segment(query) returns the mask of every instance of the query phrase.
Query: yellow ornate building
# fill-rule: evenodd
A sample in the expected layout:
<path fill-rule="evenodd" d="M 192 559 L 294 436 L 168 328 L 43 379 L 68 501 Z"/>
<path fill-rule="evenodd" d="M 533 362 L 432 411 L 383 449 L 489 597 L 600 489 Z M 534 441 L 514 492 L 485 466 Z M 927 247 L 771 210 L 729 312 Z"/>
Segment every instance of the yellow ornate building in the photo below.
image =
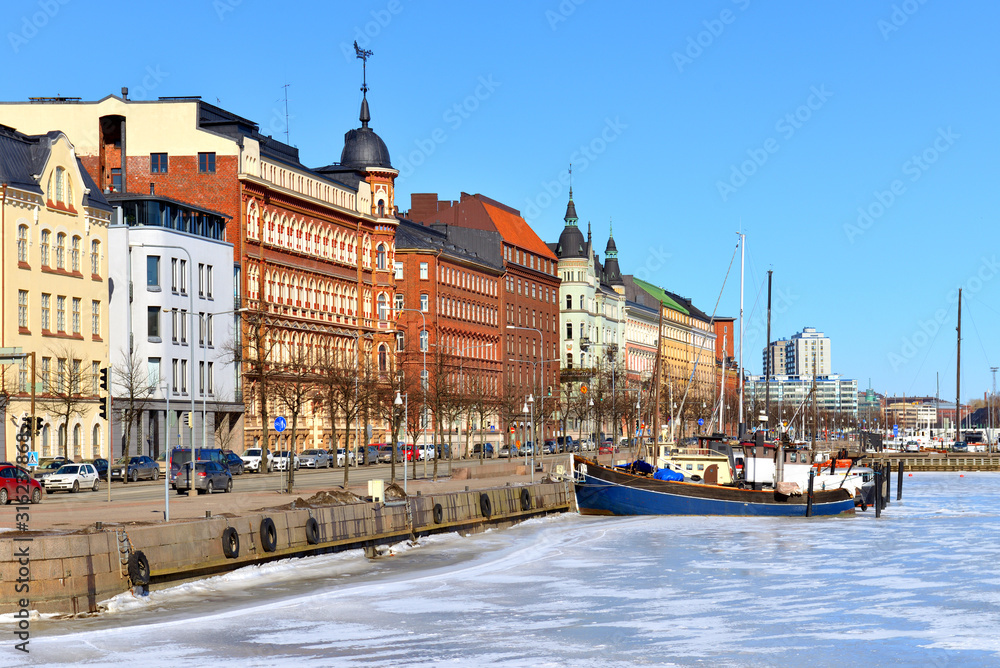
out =
<path fill-rule="evenodd" d="M 63 455 L 76 460 L 107 455 L 107 423 L 99 417 L 99 369 L 108 366 L 108 331 L 107 228 L 112 210 L 79 160 L 67 136 L 58 130 L 33 137 L 0 125 L 0 210 L 2 217 L 2 271 L 0 344 L 7 356 L 25 354 L 23 360 L 3 366 L 2 385 L 4 459 L 11 462 L 16 456 L 15 436 L 24 416 L 31 416 L 34 389 L 34 414 L 42 419 L 43 428 L 31 446 L 43 456 Z M 31 369 L 30 353 L 34 353 L 34 378 Z"/>

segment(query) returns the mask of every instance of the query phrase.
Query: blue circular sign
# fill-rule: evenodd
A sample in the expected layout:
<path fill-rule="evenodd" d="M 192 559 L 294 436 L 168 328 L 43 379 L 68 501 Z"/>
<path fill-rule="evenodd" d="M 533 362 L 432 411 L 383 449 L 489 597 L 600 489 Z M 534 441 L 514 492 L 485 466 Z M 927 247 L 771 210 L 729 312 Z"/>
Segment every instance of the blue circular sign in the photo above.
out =
<path fill-rule="evenodd" d="M 286 429 L 287 423 L 285 418 L 280 416 L 275 418 L 274 425 L 275 431 L 282 432 Z"/>
<path fill-rule="evenodd" d="M 698 424 L 699 426 L 703 426 L 704 424 L 704 420 L 701 418 L 698 419 Z"/>

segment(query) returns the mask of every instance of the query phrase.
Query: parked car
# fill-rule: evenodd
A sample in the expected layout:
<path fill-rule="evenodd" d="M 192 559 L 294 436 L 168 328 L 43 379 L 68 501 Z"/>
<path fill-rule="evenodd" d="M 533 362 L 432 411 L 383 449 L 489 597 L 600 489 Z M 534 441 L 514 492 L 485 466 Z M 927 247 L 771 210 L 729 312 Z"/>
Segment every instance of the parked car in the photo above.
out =
<path fill-rule="evenodd" d="M 42 460 L 39 466 L 34 469 L 33 478 L 37 480 L 43 480 L 56 471 L 65 464 L 75 463 L 71 460 L 63 458 L 58 458 L 53 460 Z"/>
<path fill-rule="evenodd" d="M 614 453 L 618 451 L 616 447 L 611 443 L 605 442 L 599 447 L 598 452 L 600 454 L 610 454 Z"/>
<path fill-rule="evenodd" d="M 378 461 L 384 463 L 392 463 L 393 455 L 394 450 L 392 445 L 386 444 L 378 444 Z M 399 455 L 395 458 L 400 461 Z"/>
<path fill-rule="evenodd" d="M 299 470 L 301 466 L 301 463 L 298 455 L 288 450 L 281 450 L 274 453 L 272 464 L 273 470 L 278 471 L 285 471 L 289 463 L 290 459 L 295 470 Z"/>
<path fill-rule="evenodd" d="M 532 441 L 526 441 L 522 446 L 521 450 L 520 455 L 525 456 L 532 456 L 534 452 L 534 446 Z"/>
<path fill-rule="evenodd" d="M 435 456 L 444 459 L 451 459 L 451 446 L 447 443 L 441 443 L 436 446 L 435 451 Z"/>
<path fill-rule="evenodd" d="M 519 456 L 519 452 L 515 443 L 510 445 L 504 445 L 499 449 L 498 456 L 501 458 L 510 458 Z"/>
<path fill-rule="evenodd" d="M 920 452 L 920 447 L 919 442 L 915 440 L 910 440 L 906 442 L 906 443 L 904 448 L 906 452 Z"/>
<path fill-rule="evenodd" d="M 378 463 L 378 457 L 379 449 L 377 445 L 368 445 L 359 452 L 359 463 L 363 465 L 375 464 Z"/>
<path fill-rule="evenodd" d="M 344 466 L 345 457 L 351 466 L 355 465 L 356 456 L 353 450 L 348 451 L 346 448 L 337 448 L 337 455 L 336 464 L 339 468 Z"/>
<path fill-rule="evenodd" d="M 242 456 L 245 470 L 259 473 L 262 472 L 261 460 L 262 456 L 262 449 L 258 448 L 246 449 Z M 274 452 L 268 449 L 266 465 L 263 467 L 269 474 L 273 469 Z"/>
<path fill-rule="evenodd" d="M 433 444 L 425 444 L 418 447 L 419 460 L 430 459 L 435 459 L 435 448 Z"/>
<path fill-rule="evenodd" d="M 968 452 L 969 448 L 968 443 L 964 441 L 957 441 L 959 442 L 954 442 L 951 449 L 955 452 Z"/>
<path fill-rule="evenodd" d="M 245 467 L 243 460 L 239 455 L 231 451 L 225 452 L 225 454 L 228 467 L 231 475 L 241 475 L 244 473 Z"/>
<path fill-rule="evenodd" d="M 111 469 L 111 480 L 120 479 L 124 482 L 135 482 L 141 479 L 145 479 L 158 480 L 160 472 L 158 465 L 149 456 L 132 456 L 127 461 L 124 457 L 117 459 Z"/>
<path fill-rule="evenodd" d="M 494 448 L 492 443 L 486 442 L 488 443 L 477 443 L 473 445 L 472 456 L 474 458 L 479 458 L 481 455 L 485 458 L 494 458 Z"/>
<path fill-rule="evenodd" d="M 84 460 L 82 463 L 92 464 L 97 472 L 98 476 L 101 480 L 107 480 L 109 463 L 107 459 L 101 458 L 96 458 L 89 460 Z"/>
<path fill-rule="evenodd" d="M 548 439 L 544 442 L 542 450 L 543 454 L 554 454 L 558 452 L 558 442 L 554 439 Z"/>
<path fill-rule="evenodd" d="M 218 490 L 232 492 L 232 476 L 228 468 L 215 461 L 199 461 L 195 463 L 194 487 L 199 494 L 204 493 L 211 494 Z M 183 494 L 189 492 L 191 488 L 190 462 L 187 462 L 174 478 L 173 485 L 178 494 Z"/>
<path fill-rule="evenodd" d="M 51 492 L 61 490 L 74 493 L 84 489 L 99 491 L 100 481 L 96 468 L 92 464 L 86 463 L 80 464 L 67 464 L 60 467 L 57 471 L 46 478 L 43 483 L 46 492 Z"/>
<path fill-rule="evenodd" d="M 420 458 L 419 449 L 412 443 L 410 444 L 399 444 L 397 448 L 398 456 L 400 461 L 404 458 L 409 462 L 416 461 Z"/>
<path fill-rule="evenodd" d="M 308 449 L 303 452 L 299 459 L 300 466 L 307 468 L 311 468 L 315 469 L 322 468 L 330 468 L 332 465 L 332 460 L 330 454 L 324 449 Z"/>
<path fill-rule="evenodd" d="M 40 503 L 42 496 L 42 486 L 40 482 L 32 478 L 25 469 L 15 466 L 0 467 L 0 506 L 5 505 L 13 499 L 20 504 L 30 500 L 31 503 Z"/>

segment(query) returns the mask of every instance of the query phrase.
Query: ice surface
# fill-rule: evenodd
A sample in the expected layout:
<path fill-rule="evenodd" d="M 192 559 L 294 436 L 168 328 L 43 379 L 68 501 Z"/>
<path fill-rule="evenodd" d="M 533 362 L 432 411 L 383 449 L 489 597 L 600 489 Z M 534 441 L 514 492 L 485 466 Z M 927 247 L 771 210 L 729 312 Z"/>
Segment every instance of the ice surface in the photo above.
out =
<path fill-rule="evenodd" d="M 987 666 L 1000 664 L 1000 474 L 958 475 L 940 472 L 906 478 L 903 503 L 892 502 L 877 523 L 871 510 L 852 518 L 793 520 L 777 518 L 598 518 L 569 515 L 533 520 L 512 528 L 466 537 L 443 535 L 400 544 L 379 560 L 367 561 L 359 551 L 284 561 L 156 591 L 144 600 L 121 595 L 109 602 L 105 613 L 82 620 L 34 620 L 29 665 L 130 665 L 140 656 L 142 665 L 201 666 L 223 661 L 242 666 L 435 666 L 439 665 L 574 666 L 687 665 L 720 666 L 799 665 Z"/>

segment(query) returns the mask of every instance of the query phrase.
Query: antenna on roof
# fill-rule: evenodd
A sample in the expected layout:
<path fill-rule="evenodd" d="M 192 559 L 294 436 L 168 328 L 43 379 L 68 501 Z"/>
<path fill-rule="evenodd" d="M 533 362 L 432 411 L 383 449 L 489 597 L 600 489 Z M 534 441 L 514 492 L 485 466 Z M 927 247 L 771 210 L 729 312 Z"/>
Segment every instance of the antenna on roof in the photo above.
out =
<path fill-rule="evenodd" d="M 289 124 L 288 103 L 288 99 L 287 88 L 291 85 L 287 83 L 282 86 L 284 90 L 284 96 L 286 124 L 286 128 L 285 132 L 286 136 L 286 144 L 290 145 L 289 138 Z"/>

